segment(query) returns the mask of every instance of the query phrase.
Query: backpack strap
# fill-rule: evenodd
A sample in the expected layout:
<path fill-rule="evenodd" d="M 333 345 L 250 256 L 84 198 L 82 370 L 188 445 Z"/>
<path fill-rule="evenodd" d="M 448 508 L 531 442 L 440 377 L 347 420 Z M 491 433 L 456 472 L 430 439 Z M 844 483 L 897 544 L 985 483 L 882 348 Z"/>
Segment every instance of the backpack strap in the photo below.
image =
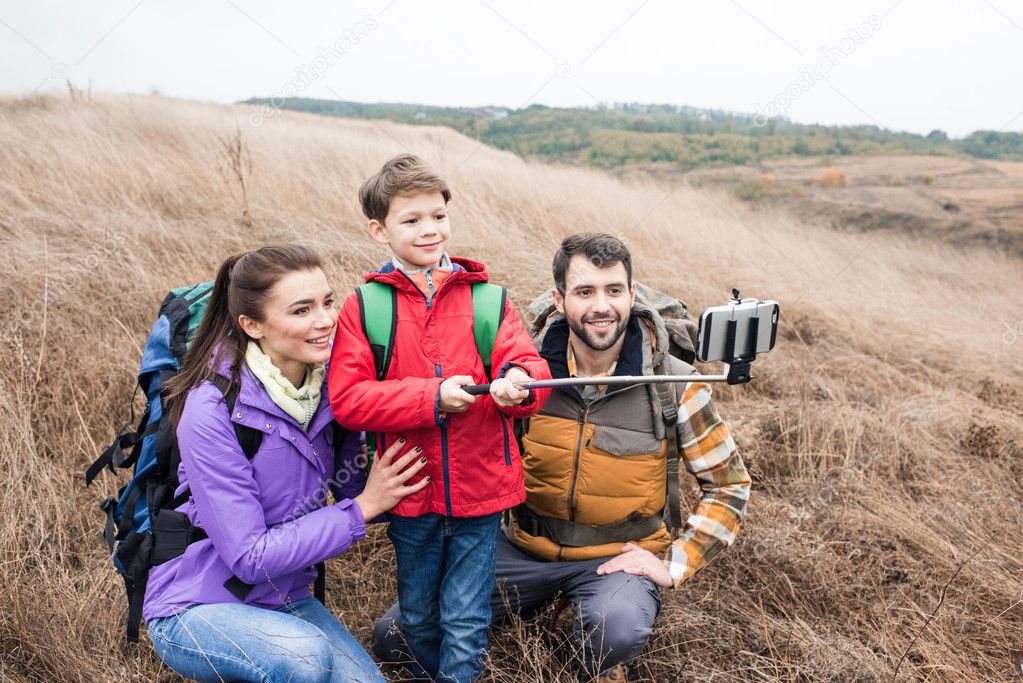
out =
<path fill-rule="evenodd" d="M 491 359 L 497 336 L 498 330 L 503 319 L 507 297 L 507 291 L 504 287 L 484 282 L 479 282 L 471 285 L 471 289 L 473 308 L 473 330 L 476 347 L 483 364 L 486 377 L 488 381 L 492 379 Z"/>
<path fill-rule="evenodd" d="M 257 429 L 236 423 L 233 423 L 235 433 L 243 452 L 248 460 L 252 459 L 258 451 L 263 437 L 263 432 Z M 240 390 L 239 385 L 220 375 L 214 374 L 210 381 L 223 393 L 229 415 L 233 413 Z"/>
<path fill-rule="evenodd" d="M 315 565 L 317 576 L 314 582 L 314 597 L 325 605 L 325 579 L 326 573 L 325 566 L 325 562 L 320 562 Z M 334 420 L 331 424 L 333 432 L 333 443 L 335 456 L 340 453 L 348 434 L 347 430 Z"/>
<path fill-rule="evenodd" d="M 143 536 L 135 536 L 132 540 L 138 543 L 137 549 L 130 546 L 134 545 L 129 543 L 126 554 L 134 558 L 122 576 L 124 580 L 128 601 L 128 613 L 126 623 L 126 637 L 129 644 L 138 642 L 148 575 L 148 568 L 153 542 L 152 536 L 148 534 Z"/>
<path fill-rule="evenodd" d="M 392 358 L 397 319 L 397 292 L 394 287 L 377 282 L 368 282 L 356 288 L 360 312 L 360 323 L 373 355 L 377 381 L 384 381 Z M 366 436 L 368 459 L 367 467 L 371 466 L 376 452 L 382 448 L 375 433 L 367 432 Z"/>
<path fill-rule="evenodd" d="M 236 436 L 243 452 L 247 459 L 251 461 L 259 449 L 263 436 L 263 431 L 233 422 Z M 224 396 L 229 415 L 233 414 L 241 386 L 219 375 L 213 375 L 212 382 L 220 389 Z M 230 592 L 243 601 L 255 586 L 243 581 L 235 576 L 233 576 L 223 583 Z"/>
<path fill-rule="evenodd" d="M 671 534 L 682 528 L 680 494 L 679 465 L 679 448 L 677 427 L 678 419 L 678 410 L 671 386 L 666 383 L 654 384 L 659 399 L 661 416 L 666 430 L 667 454 L 666 495 L 664 513 L 664 522 Z M 666 361 L 663 361 L 654 368 L 655 375 L 667 375 Z"/>
<path fill-rule="evenodd" d="M 104 468 L 109 468 L 112 473 L 115 466 L 123 468 L 131 467 L 137 460 L 141 447 L 141 440 L 150 433 L 147 429 L 151 412 L 148 400 L 145 409 L 134 430 L 128 431 L 135 422 L 135 415 L 134 402 L 141 385 L 137 381 L 129 404 L 131 411 L 131 418 L 118 431 L 109 447 L 92 463 L 85 473 L 85 483 L 87 487 Z M 128 459 L 124 457 L 123 451 L 132 447 L 132 452 Z"/>
<path fill-rule="evenodd" d="M 373 356 L 378 381 L 382 381 L 386 376 L 392 358 L 397 318 L 397 293 L 395 287 L 377 282 L 368 282 L 356 288 L 356 292 L 360 309 L 360 321 L 366 338 L 369 342 Z"/>
<path fill-rule="evenodd" d="M 314 582 L 314 597 L 324 605 L 325 605 L 325 562 L 320 562 L 315 565 L 317 576 Z"/>
<path fill-rule="evenodd" d="M 396 288 L 377 282 L 367 282 L 355 289 L 360 306 L 360 320 L 363 331 L 371 347 L 378 381 L 382 381 L 386 376 L 392 358 L 397 318 Z M 497 285 L 481 282 L 471 285 L 474 320 L 473 328 L 475 345 L 484 366 L 487 378 L 491 377 L 491 358 L 499 327 L 503 319 L 508 290 Z"/>

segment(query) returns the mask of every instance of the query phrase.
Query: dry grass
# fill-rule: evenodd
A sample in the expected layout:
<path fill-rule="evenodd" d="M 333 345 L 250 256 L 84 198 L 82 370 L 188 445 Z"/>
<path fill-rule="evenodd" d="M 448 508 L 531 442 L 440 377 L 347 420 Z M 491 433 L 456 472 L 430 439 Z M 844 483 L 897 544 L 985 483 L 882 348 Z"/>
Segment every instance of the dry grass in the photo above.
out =
<path fill-rule="evenodd" d="M 322 249 L 335 287 L 346 291 L 385 256 L 363 234 L 354 195 L 359 182 L 391 154 L 409 148 L 445 169 L 454 188 L 454 252 L 482 259 L 522 307 L 549 282 L 549 258 L 562 235 L 600 228 L 623 235 L 635 251 L 639 278 L 688 300 L 694 309 L 720 303 L 731 285 L 783 303 L 783 334 L 776 352 L 758 362 L 758 379 L 744 389 L 719 388 L 717 395 L 755 478 L 755 494 L 738 544 L 678 593 L 668 594 L 653 639 L 631 673 L 637 681 L 868 681 L 897 679 L 954 681 L 1005 680 L 1011 671 L 1009 652 L 1023 648 L 1023 337 L 1012 343 L 1023 276 L 1017 260 L 881 235 L 841 234 L 742 204 L 723 193 L 645 182 L 627 185 L 593 171 L 534 166 L 445 130 L 281 114 L 254 130 L 246 125 L 248 110 L 148 97 L 110 97 L 87 103 L 45 98 L 0 102 L 0 233 L 5 249 L 0 317 L 4 354 L 0 360 L 1 578 L 5 593 L 0 619 L 0 678 L 7 680 L 174 680 L 148 648 L 124 645 L 122 588 L 105 555 L 96 501 L 117 487 L 110 475 L 84 491 L 80 474 L 123 419 L 140 347 L 164 291 L 206 277 L 228 252 L 272 241 L 297 240 Z M 328 603 L 364 643 L 374 620 L 394 597 L 391 552 L 380 530 L 330 565 Z M 548 616 L 496 630 L 487 681 L 571 680 L 568 624 Z"/>

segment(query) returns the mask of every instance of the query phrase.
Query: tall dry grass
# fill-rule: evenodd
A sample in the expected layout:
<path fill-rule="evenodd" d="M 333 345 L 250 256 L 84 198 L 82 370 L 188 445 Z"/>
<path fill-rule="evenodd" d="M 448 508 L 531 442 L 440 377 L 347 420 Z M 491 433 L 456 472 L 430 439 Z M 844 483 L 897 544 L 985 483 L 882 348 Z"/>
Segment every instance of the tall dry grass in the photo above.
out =
<path fill-rule="evenodd" d="M 549 258 L 564 234 L 594 228 L 622 234 L 635 252 L 638 278 L 700 307 L 722 303 L 730 287 L 782 302 L 782 334 L 776 351 L 758 361 L 752 385 L 715 391 L 756 482 L 748 517 L 736 545 L 680 591 L 666 594 L 653 639 L 630 673 L 636 681 L 862 681 L 897 680 L 974 681 L 1008 679 L 1011 650 L 1023 649 L 1023 338 L 1013 340 L 1023 276 L 1020 261 L 884 236 L 839 234 L 777 214 L 756 213 L 726 196 L 685 186 L 621 182 L 592 171 L 532 165 L 446 130 L 281 113 L 256 130 L 247 126 L 247 109 L 122 95 L 77 103 L 48 98 L 0 101 L 0 237 L 3 241 L 0 382 L 0 586 L 0 678 L 12 680 L 174 681 L 147 646 L 125 646 L 123 589 L 106 556 L 96 502 L 118 485 L 110 475 L 83 490 L 81 472 L 124 419 L 142 342 L 165 290 L 209 277 L 219 260 L 236 250 L 285 239 L 312 244 L 324 252 L 335 287 L 347 291 L 386 256 L 363 233 L 354 193 L 362 179 L 393 153 L 412 149 L 445 170 L 453 187 L 454 252 L 485 260 L 521 308 L 550 283 Z M 394 596 L 393 555 L 378 528 L 365 541 L 329 564 L 328 604 L 362 641 Z M 572 680 L 570 624 L 549 615 L 494 630 L 488 681 Z"/>

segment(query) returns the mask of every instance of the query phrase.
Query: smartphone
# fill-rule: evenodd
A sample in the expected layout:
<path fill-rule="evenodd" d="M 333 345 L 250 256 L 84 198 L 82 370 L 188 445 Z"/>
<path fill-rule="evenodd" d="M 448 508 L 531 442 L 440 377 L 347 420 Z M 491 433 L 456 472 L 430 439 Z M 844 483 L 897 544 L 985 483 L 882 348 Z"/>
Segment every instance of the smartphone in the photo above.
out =
<path fill-rule="evenodd" d="M 706 309 L 700 314 L 697 347 L 697 358 L 703 362 L 722 362 L 729 363 L 740 358 L 749 358 L 750 352 L 763 353 L 772 350 L 775 344 L 780 311 L 779 303 L 771 300 L 744 299 L 740 302 Z"/>

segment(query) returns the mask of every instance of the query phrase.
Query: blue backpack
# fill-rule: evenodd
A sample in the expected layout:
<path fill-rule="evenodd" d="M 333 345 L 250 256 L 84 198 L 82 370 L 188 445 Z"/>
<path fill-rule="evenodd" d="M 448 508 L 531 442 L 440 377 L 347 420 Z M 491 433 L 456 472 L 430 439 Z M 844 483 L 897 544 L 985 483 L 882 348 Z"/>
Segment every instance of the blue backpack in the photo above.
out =
<path fill-rule="evenodd" d="M 89 485 L 104 468 L 132 469 L 132 477 L 119 491 L 116 497 L 108 497 L 99 505 L 106 515 L 104 536 L 115 567 L 124 580 L 128 603 L 127 638 L 129 642 L 138 642 L 144 596 L 150 568 L 181 555 L 191 543 L 207 538 L 203 529 L 191 525 L 186 515 L 174 510 L 189 499 L 188 489 L 176 496 L 180 455 L 170 420 L 164 418 L 161 386 L 179 371 L 192 338 L 207 308 L 213 281 L 171 290 L 165 298 L 144 349 L 133 396 L 131 419 L 119 430 L 112 443 L 85 472 L 85 485 Z M 260 448 L 263 433 L 257 429 L 234 424 L 235 432 L 246 458 L 252 459 Z M 213 381 L 223 393 L 229 412 L 233 412 L 240 387 L 217 375 Z M 253 586 L 233 577 L 223 585 L 243 601 Z M 314 594 L 322 602 L 324 598 L 324 566 L 318 563 Z M 137 422 L 134 413 L 134 397 L 140 389 L 146 396 L 145 410 Z M 335 422 L 335 449 L 341 448 L 345 436 Z"/>

